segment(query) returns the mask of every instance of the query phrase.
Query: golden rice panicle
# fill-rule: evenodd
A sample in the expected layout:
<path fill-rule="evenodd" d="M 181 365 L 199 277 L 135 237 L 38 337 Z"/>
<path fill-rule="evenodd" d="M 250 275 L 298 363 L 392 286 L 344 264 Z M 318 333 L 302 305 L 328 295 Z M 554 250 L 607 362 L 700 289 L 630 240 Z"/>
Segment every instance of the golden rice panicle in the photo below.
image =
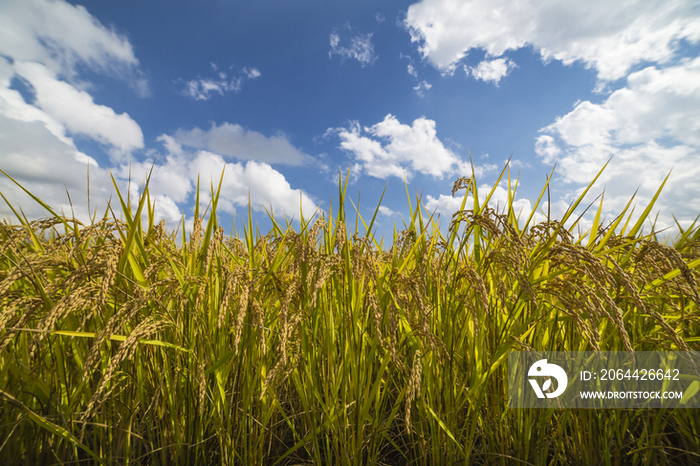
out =
<path fill-rule="evenodd" d="M 379 343 L 380 346 L 384 346 L 384 342 L 381 329 L 382 318 L 382 314 L 377 298 L 373 292 L 368 292 L 367 299 L 372 318 Z"/>
<path fill-rule="evenodd" d="M 132 331 L 127 339 L 121 343 L 119 349 L 116 354 L 111 360 L 102 378 L 98 387 L 92 396 L 85 411 L 82 416 L 82 425 L 80 437 L 82 440 L 89 419 L 93 413 L 96 406 L 109 398 L 111 392 L 116 388 L 116 384 L 112 383 L 112 387 L 107 393 L 107 388 L 109 383 L 112 379 L 118 367 L 125 361 L 131 360 L 135 353 L 139 340 L 147 337 L 157 332 L 167 324 L 161 321 L 155 321 L 152 317 L 148 317 L 143 321 Z"/>
<path fill-rule="evenodd" d="M 606 304 L 601 309 L 613 323 L 620 334 L 625 351 L 633 352 L 633 348 L 627 330 L 624 324 L 623 313 L 607 291 L 616 288 L 616 281 L 605 264 L 587 249 L 581 246 L 569 243 L 559 243 L 551 248 L 548 254 L 554 264 L 572 268 L 571 274 L 583 280 L 587 279 L 592 281 L 598 291 L 594 293 Z M 576 278 L 561 289 L 566 293 L 580 293 L 583 288 L 575 286 Z"/>
<path fill-rule="evenodd" d="M 140 294 L 139 296 L 135 296 L 125 303 L 121 305 L 119 309 L 108 321 L 96 336 L 83 366 L 83 377 L 88 377 L 93 368 L 98 362 L 101 356 L 101 351 L 103 343 L 111 338 L 125 322 L 129 322 L 145 305 L 150 298 L 144 294 Z M 136 286 L 136 290 L 141 289 Z"/>
<path fill-rule="evenodd" d="M 636 257 L 636 262 L 645 265 L 645 268 L 653 267 L 656 273 L 648 277 L 652 280 L 662 274 L 677 268 L 680 272 L 680 277 L 673 280 L 677 283 L 679 289 L 686 294 L 690 294 L 695 302 L 696 308 L 700 310 L 700 295 L 698 292 L 698 280 L 695 275 L 697 273 L 690 269 L 683 256 L 680 252 L 673 247 L 659 243 L 655 241 L 645 241 L 642 247 Z M 657 264 L 662 261 L 666 262 L 667 267 L 659 267 Z M 696 255 L 692 254 L 689 259 L 697 259 Z M 651 260 L 644 261 L 647 256 L 651 256 Z M 682 282 L 679 278 L 683 278 Z"/>
<path fill-rule="evenodd" d="M 123 246 L 119 240 L 113 244 L 111 253 L 108 258 L 98 297 L 98 306 L 101 307 L 105 304 L 108 293 L 114 282 L 114 279 L 116 275 L 118 263 L 123 251 Z"/>
<path fill-rule="evenodd" d="M 460 177 L 454 182 L 452 190 L 452 196 L 454 197 L 457 192 L 462 189 L 466 189 L 468 188 L 471 181 L 471 178 L 467 177 Z"/>
<path fill-rule="evenodd" d="M 295 246 L 295 262 L 297 266 L 302 263 L 315 264 L 318 259 L 317 242 L 319 232 L 326 227 L 325 217 L 319 217 L 309 229 L 308 227 L 306 236 L 293 234 L 288 236 Z"/>
<path fill-rule="evenodd" d="M 234 337 L 234 347 L 237 355 L 243 327 L 244 320 L 248 310 L 250 293 L 250 284 L 244 281 L 243 285 L 243 289 L 240 295 L 239 302 L 239 308 L 236 317 L 235 325 L 233 329 Z"/>
<path fill-rule="evenodd" d="M 287 288 L 280 312 L 280 348 L 282 355 L 282 359 L 286 364 L 287 358 L 287 350 L 288 340 L 291 333 L 291 328 L 289 316 L 290 306 L 293 298 L 297 295 L 300 288 L 299 280 L 294 280 Z"/>
<path fill-rule="evenodd" d="M 189 253 L 192 254 L 194 253 L 198 245 L 199 240 L 201 239 L 202 231 L 202 218 L 195 218 L 194 221 L 193 229 L 191 234 L 191 238 L 189 244 Z"/>
<path fill-rule="evenodd" d="M 216 231 L 207 249 L 203 266 L 204 273 L 207 274 L 211 265 L 213 257 L 214 258 L 219 245 L 223 238 L 223 227 L 219 227 Z"/>
<path fill-rule="evenodd" d="M 318 265 L 317 278 L 313 287 L 310 307 L 315 307 L 317 302 L 318 293 L 326 282 L 331 276 L 338 265 L 342 263 L 342 259 L 337 256 L 327 256 Z"/>
<path fill-rule="evenodd" d="M 340 222 L 336 225 L 335 238 L 335 247 L 338 253 L 338 254 L 342 254 L 343 249 L 347 241 L 347 234 L 346 225 L 344 222 Z"/>
<path fill-rule="evenodd" d="M 254 297 L 252 301 L 253 321 L 253 328 L 257 329 L 259 333 L 259 345 L 263 356 L 266 355 L 266 329 L 264 323 L 264 309 L 259 300 Z"/>
<path fill-rule="evenodd" d="M 485 281 L 477 271 L 471 258 L 467 258 L 462 264 L 460 268 L 460 272 L 458 274 L 458 279 L 463 277 L 467 278 L 469 284 L 469 288 L 474 291 L 484 312 L 488 314 L 490 307 L 490 300 Z"/>
<path fill-rule="evenodd" d="M 239 284 L 239 271 L 234 272 L 228 272 L 228 276 L 225 282 L 226 286 L 224 292 L 224 296 L 220 305 L 217 321 L 217 329 L 221 329 L 229 312 L 229 304 L 235 297 L 235 292 Z"/>
<path fill-rule="evenodd" d="M 198 396 L 197 400 L 198 408 L 198 415 L 201 416 L 204 414 L 205 404 L 206 399 L 208 394 L 205 373 L 205 368 L 204 364 L 201 360 L 197 365 L 197 370 L 196 377 L 198 385 Z"/>
<path fill-rule="evenodd" d="M 509 337 L 514 341 L 520 346 L 523 351 L 527 351 L 534 352 L 535 350 L 528 344 L 519 339 L 516 336 L 512 335 Z"/>
<path fill-rule="evenodd" d="M 410 421 L 411 413 L 411 407 L 414 400 L 420 398 L 421 391 L 420 387 L 421 383 L 422 368 L 421 359 L 421 351 L 417 349 L 414 355 L 413 363 L 408 383 L 406 398 L 405 419 L 406 432 L 410 434 L 410 429 L 411 425 Z"/>
<path fill-rule="evenodd" d="M 6 309 L 2 317 L 4 321 L 0 327 L 0 331 L 5 330 L 5 326 L 15 313 L 21 309 L 24 310 L 13 323 L 13 329 L 8 329 L 4 336 L 0 341 L 0 353 L 9 345 L 15 335 L 34 315 L 37 311 L 43 307 L 44 303 L 43 299 L 36 297 L 28 296 L 19 299 Z"/>
<path fill-rule="evenodd" d="M 3 280 L 0 284 L 0 299 L 4 297 L 7 293 L 11 286 L 20 278 L 28 274 L 23 267 L 16 266 Z"/>
<path fill-rule="evenodd" d="M 72 310 L 80 308 L 85 305 L 90 303 L 86 296 L 90 290 L 80 289 L 72 293 L 67 294 L 59 300 L 37 325 L 38 332 L 30 346 L 30 357 L 34 357 L 37 348 L 48 334 L 48 331 L 54 330 L 56 323 L 64 319 Z"/>

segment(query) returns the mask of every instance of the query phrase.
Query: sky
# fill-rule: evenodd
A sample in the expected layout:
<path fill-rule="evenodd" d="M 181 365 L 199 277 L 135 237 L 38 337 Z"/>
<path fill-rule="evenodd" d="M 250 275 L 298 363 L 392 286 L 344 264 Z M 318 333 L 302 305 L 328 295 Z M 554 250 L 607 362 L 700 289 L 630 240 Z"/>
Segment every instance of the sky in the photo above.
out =
<path fill-rule="evenodd" d="M 221 224 L 242 226 L 251 203 L 253 218 L 264 233 L 269 227 L 268 210 L 279 219 L 328 214 L 331 201 L 337 206 L 339 173 L 349 174 L 348 196 L 370 220 L 386 188 L 376 223 L 377 235 L 388 238 L 410 218 L 407 194 L 420 196 L 427 213 L 437 213 L 444 228 L 463 199 L 451 195 L 455 179 L 475 173 L 479 190 L 490 190 L 509 159 L 512 177 L 520 180 L 514 204 L 526 219 L 554 167 L 549 200 L 539 208 L 560 216 L 609 159 L 610 163 L 586 199 L 591 202 L 604 191 L 604 216 L 612 220 L 636 192 L 637 211 L 643 210 L 669 172 L 670 178 L 656 205 L 657 229 L 674 226 L 674 219 L 687 228 L 700 213 L 700 4 L 693 1 L 645 0 L 572 2 L 480 0 L 364 1 L 124 1 L 0 0 L 0 168 L 52 207 L 88 223 L 92 212 L 100 218 L 114 192 L 112 176 L 121 192 L 137 196 L 147 174 L 157 220 L 175 230 L 183 219 L 192 226 L 198 179 L 202 206 L 209 202 L 210 184 L 224 177 L 217 215 Z M 0 192 L 32 220 L 48 214 L 7 177 L 0 175 Z M 507 200 L 507 184 L 499 185 L 492 200 L 502 206 Z M 2 204 L 0 215 L 11 220 L 11 209 Z M 591 225 L 589 213 L 580 224 Z"/>

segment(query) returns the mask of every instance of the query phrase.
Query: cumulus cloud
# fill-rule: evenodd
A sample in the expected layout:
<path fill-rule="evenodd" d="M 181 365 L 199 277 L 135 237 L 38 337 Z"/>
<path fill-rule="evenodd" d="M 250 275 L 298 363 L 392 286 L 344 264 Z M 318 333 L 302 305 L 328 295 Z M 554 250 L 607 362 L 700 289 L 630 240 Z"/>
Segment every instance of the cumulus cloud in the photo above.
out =
<path fill-rule="evenodd" d="M 0 11 L 0 149 L 3 170 L 45 201 L 68 214 L 73 210 L 76 216 L 85 222 L 89 219 L 87 196 L 87 174 L 90 169 L 92 208 L 103 208 L 112 191 L 112 183 L 107 171 L 89 156 L 77 149 L 73 137 L 78 136 L 101 143 L 115 160 L 121 160 L 133 151 L 144 147 L 143 135 L 138 124 L 127 113 L 117 114 L 113 109 L 95 102 L 89 92 L 92 83 L 84 80 L 81 70 L 89 69 L 96 73 L 126 80 L 140 94 L 147 94 L 147 84 L 138 68 L 139 63 L 127 38 L 114 30 L 105 27 L 81 6 L 74 6 L 62 1 L 27 0 L 22 2 L 8 2 Z M 43 217 L 47 213 L 7 178 L 1 177 L 0 189 L 15 207 L 21 207 L 29 218 Z M 21 82 L 27 91 L 27 99 L 14 87 Z M 73 206 L 69 205 L 66 189 L 70 192 Z"/>
<path fill-rule="evenodd" d="M 558 60 L 567 65 L 578 62 L 598 73 L 597 92 L 619 86 L 619 80 L 625 79 L 624 87 L 616 89 L 601 103 L 577 102 L 573 111 L 541 130 L 535 145 L 536 152 L 545 164 L 558 163 L 558 174 L 572 187 L 565 198 L 575 196 L 593 177 L 610 157 L 615 156 L 600 180 L 606 187 L 606 204 L 609 212 L 619 211 L 639 187 L 637 199 L 643 206 L 651 198 L 667 173 L 674 170 L 657 207 L 660 211 L 659 226 L 673 225 L 672 213 L 687 227 L 700 209 L 700 168 L 698 95 L 700 78 L 698 59 L 682 59 L 683 47 L 700 43 L 700 12 L 691 1 L 634 0 L 614 4 L 597 0 L 583 4 L 574 2 L 537 2 L 526 0 L 515 4 L 501 0 L 494 2 L 438 0 L 423 0 L 408 9 L 405 24 L 424 58 L 442 72 L 452 72 L 471 50 L 486 51 L 485 62 L 493 65 L 510 51 L 530 46 L 546 60 Z M 471 76 L 494 80 L 508 71 L 502 66 L 481 68 L 465 68 Z"/>
<path fill-rule="evenodd" d="M 399 215 L 398 212 L 394 211 L 387 207 L 383 206 L 379 206 L 378 211 L 380 215 L 387 217 L 394 217 Z"/>
<path fill-rule="evenodd" d="M 143 136 L 139 125 L 126 113 L 118 114 L 108 107 L 97 104 L 83 88 L 89 88 L 89 83 L 80 80 L 78 66 L 86 66 L 100 73 L 116 75 L 133 82 L 137 81 L 138 62 L 127 39 L 113 30 L 107 29 L 81 6 L 73 6 L 62 1 L 27 0 L 26 2 L 11 2 L 0 11 L 0 114 L 11 119 L 42 122 L 52 135 L 76 151 L 70 135 L 81 135 L 109 146 L 112 155 L 119 157 L 143 146 Z M 20 78 L 34 94 L 32 102 L 26 102 L 19 92 L 10 88 L 12 81 Z M 143 87 L 143 83 L 133 85 Z"/>
<path fill-rule="evenodd" d="M 331 49 L 329 52 L 329 58 L 335 54 L 340 56 L 342 60 L 349 58 L 358 60 L 363 67 L 374 62 L 377 57 L 374 53 L 374 46 L 371 41 L 373 33 L 363 34 L 358 34 L 348 39 L 341 39 L 339 30 L 330 35 L 330 43 Z M 348 24 L 344 29 L 352 30 Z"/>
<path fill-rule="evenodd" d="M 137 189 L 150 174 L 149 192 L 156 203 L 156 219 L 165 219 L 169 228 L 175 228 L 181 220 L 184 206 L 194 199 L 198 178 L 200 182 L 200 201 L 205 207 L 210 200 L 210 184 L 218 185 L 222 172 L 224 175 L 219 202 L 220 211 L 235 214 L 237 207 L 246 209 L 250 200 L 253 210 L 261 212 L 266 209 L 298 219 L 301 206 L 305 217 L 311 217 L 318 208 L 317 204 L 304 190 L 292 188 L 284 175 L 263 161 L 249 160 L 242 162 L 231 162 L 220 153 L 216 153 L 217 142 L 203 145 L 212 146 L 208 149 L 194 148 L 190 145 L 181 143 L 177 136 L 161 135 L 158 139 L 165 149 L 165 154 L 152 154 L 150 159 L 120 166 L 116 173 L 120 179 L 131 178 L 134 182 L 133 187 Z"/>
<path fill-rule="evenodd" d="M 34 62 L 20 62 L 16 61 L 13 66 L 15 73 L 28 81 L 35 92 L 35 104 L 55 121 L 63 125 L 70 133 L 84 135 L 104 144 L 111 145 L 123 153 L 127 153 L 144 146 L 143 135 L 138 124 L 125 113 L 118 115 L 111 108 L 101 105 L 95 104 L 92 98 L 87 92 L 78 90 L 69 83 L 56 79 L 55 75 L 44 65 Z"/>
<path fill-rule="evenodd" d="M 580 60 L 588 67 L 595 69 L 601 82 L 623 78 L 635 65 L 645 62 L 668 63 L 682 40 L 694 43 L 700 42 L 700 12 L 692 2 L 657 0 L 633 0 L 613 3 L 603 0 L 594 0 L 587 2 L 538 2 L 530 0 L 515 3 L 505 0 L 490 1 L 423 0 L 408 9 L 405 21 L 413 42 L 418 43 L 420 51 L 429 62 L 442 71 L 452 71 L 471 49 L 485 50 L 488 57 L 500 57 L 507 51 L 532 46 L 545 60 L 556 59 L 568 65 Z"/>
<path fill-rule="evenodd" d="M 175 136 L 162 135 L 159 139 L 165 148 L 165 155 L 153 150 L 146 151 L 147 161 L 129 153 L 128 160 L 121 156 L 144 147 L 143 134 L 138 124 L 126 113 L 118 114 L 111 108 L 98 103 L 89 92 L 91 87 L 80 72 L 86 68 L 132 81 L 139 78 L 138 63 L 127 39 L 113 30 L 105 28 L 82 7 L 59 1 L 27 0 L 5 4 L 0 11 L 0 153 L 2 169 L 58 212 L 73 215 L 88 224 L 92 213 L 103 214 L 113 193 L 112 173 L 121 192 L 136 196 L 151 170 L 150 195 L 156 203 L 155 220 L 165 219 L 169 228 L 177 227 L 184 209 L 193 200 L 197 175 L 202 175 L 203 197 L 208 196 L 209 176 L 218 181 L 221 170 L 226 169 L 221 204 L 231 213 L 237 206 L 247 205 L 249 191 L 255 211 L 269 206 L 292 215 L 298 214 L 300 204 L 308 217 L 317 209 L 315 202 L 302 190 L 292 188 L 283 175 L 265 162 L 300 164 L 311 158 L 294 148 L 284 136 L 267 137 L 236 125 L 214 125 L 210 131 L 181 131 Z M 31 219 L 45 217 L 47 212 L 6 177 L 0 175 L 0 190 L 16 208 L 20 208 Z M 77 135 L 103 144 L 112 156 L 111 172 L 77 148 L 73 139 Z M 249 80 L 261 75 L 256 68 L 243 70 Z M 1 206 L 0 215 L 16 222 L 7 206 Z M 232 156 L 250 160 L 246 163 L 230 163 L 223 158 Z M 26 88 L 26 98 L 15 88 L 18 82 Z M 198 91 L 213 93 L 215 89 L 201 85 Z M 186 147 L 176 138 L 180 135 Z"/>
<path fill-rule="evenodd" d="M 215 184 L 219 181 L 222 171 L 224 175 L 219 205 L 224 212 L 235 213 L 236 206 L 247 208 L 250 199 L 252 203 L 252 208 L 257 211 L 262 211 L 266 208 L 289 217 L 298 218 L 301 209 L 305 218 L 309 218 L 317 211 L 318 207 L 308 194 L 299 189 L 293 189 L 282 173 L 275 170 L 269 164 L 256 162 L 251 160 L 245 163 L 227 163 L 220 155 L 205 151 L 199 151 L 194 159 L 188 165 L 190 178 L 195 180 L 198 175 L 203 180 L 212 180 Z M 209 186 L 200 193 L 201 198 L 208 202 L 209 194 Z"/>
<path fill-rule="evenodd" d="M 60 140 L 39 120 L 21 120 L 0 115 L 0 152 L 2 156 L 2 169 L 59 212 L 64 211 L 69 215 L 72 210 L 65 190 L 70 191 L 76 215 L 83 220 L 88 220 L 87 203 L 87 162 L 90 162 L 90 178 L 96 187 L 91 194 L 93 198 L 109 197 L 108 188 L 111 184 L 108 173 L 86 155 L 78 151 L 72 143 Z M 0 190 L 16 209 L 20 206 L 29 219 L 45 217 L 48 213 L 5 176 L 0 175 Z M 3 205 L 0 209 L 8 218 L 12 218 L 11 210 Z"/>
<path fill-rule="evenodd" d="M 498 59 L 481 61 L 476 67 L 464 67 L 466 74 L 474 77 L 475 79 L 493 83 L 498 85 L 500 79 L 508 75 L 511 69 L 516 66 L 514 62 L 506 58 L 500 58 Z"/>
<path fill-rule="evenodd" d="M 138 69 L 139 63 L 127 38 L 113 29 L 106 28 L 82 6 L 73 6 L 64 1 L 24 0 L 20 2 L 6 2 L 0 12 L 0 55 L 22 62 L 41 62 L 55 74 L 72 83 L 79 79 L 77 65 L 87 66 L 99 73 L 116 76 L 126 80 L 140 93 L 144 95 L 148 93 L 148 83 Z"/>
<path fill-rule="evenodd" d="M 388 114 L 383 121 L 372 126 L 361 128 L 358 122 L 352 123 L 350 127 L 339 129 L 338 134 L 342 142 L 340 147 L 353 155 L 360 169 L 372 177 L 383 178 L 393 176 L 410 178 L 417 172 L 440 178 L 446 174 L 450 173 L 459 160 L 456 154 L 446 148 L 436 136 L 435 121 L 422 117 L 417 119 L 410 125 L 401 124 L 393 115 Z"/>
<path fill-rule="evenodd" d="M 443 228 L 447 228 L 452 219 L 453 214 L 460 210 L 462 206 L 464 191 L 453 196 L 441 194 L 437 197 L 426 195 L 425 208 L 430 212 L 439 214 Z M 547 214 L 554 220 L 561 219 L 568 208 L 568 204 L 562 200 L 550 204 L 545 201 L 538 206 L 538 210 L 533 216 L 530 226 L 545 220 Z M 523 227 L 533 211 L 534 203 L 529 199 L 518 197 L 511 203 L 520 226 Z M 508 191 L 501 184 L 495 188 L 488 205 L 502 214 L 507 212 L 508 200 Z M 485 183 L 478 187 L 479 198 L 483 199 L 493 189 L 493 185 Z M 469 195 L 465 204 L 465 210 L 473 210 L 473 197 Z"/>
<path fill-rule="evenodd" d="M 212 126 L 208 131 L 197 128 L 188 131 L 180 129 L 173 135 L 173 139 L 180 144 L 199 149 L 210 151 L 228 157 L 232 157 L 241 160 L 254 160 L 259 162 L 284 164 L 289 165 L 302 165 L 312 162 L 314 159 L 292 145 L 284 135 L 279 134 L 268 137 L 258 132 L 246 129 L 239 125 L 225 122 L 219 126 L 212 122 Z"/>
<path fill-rule="evenodd" d="M 442 179 L 445 175 L 465 176 L 472 173 L 471 164 L 460 159 L 458 155 L 444 145 L 437 136 L 435 121 L 422 117 L 415 120 L 409 125 L 400 123 L 395 116 L 388 114 L 382 121 L 370 127 L 361 127 L 358 122 L 353 122 L 346 128 L 328 128 L 326 135 L 337 134 L 341 141 L 340 147 L 353 156 L 355 174 L 359 176 L 361 172 L 377 178 L 386 178 L 393 176 L 411 179 L 416 172 Z M 495 169 L 495 165 L 486 164 L 473 167 L 478 177 Z"/>
<path fill-rule="evenodd" d="M 545 163 L 557 162 L 564 180 L 573 183 L 587 183 L 612 155 L 612 162 L 601 178 L 601 182 L 606 184 L 606 202 L 612 208 L 620 208 L 628 200 L 631 193 L 640 188 L 638 199 L 649 200 L 668 172 L 673 170 L 660 206 L 673 206 L 674 215 L 685 217 L 686 223 L 700 211 L 700 94 L 700 58 L 683 60 L 680 64 L 662 69 L 652 66 L 629 75 L 626 86 L 612 93 L 604 102 L 597 104 L 586 101 L 578 103 L 573 111 L 543 129 L 536 143 L 536 151 Z M 666 213 L 663 219 L 667 226 L 674 223 Z"/>

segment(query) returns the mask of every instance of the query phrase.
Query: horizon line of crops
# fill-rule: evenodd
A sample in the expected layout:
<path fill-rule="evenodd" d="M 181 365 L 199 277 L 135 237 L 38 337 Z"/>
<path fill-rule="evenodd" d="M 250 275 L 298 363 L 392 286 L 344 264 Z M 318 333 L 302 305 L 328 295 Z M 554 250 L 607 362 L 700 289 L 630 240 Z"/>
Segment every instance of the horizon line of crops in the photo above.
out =
<path fill-rule="evenodd" d="M 610 224 L 602 226 L 602 197 L 591 230 L 574 237 L 577 220 L 565 228 L 595 179 L 560 219 L 531 224 L 549 185 L 550 176 L 528 220 L 519 222 L 513 206 L 517 184 L 507 176 L 509 203 L 501 214 L 488 204 L 506 169 L 488 194 L 478 193 L 475 177 L 457 179 L 452 193 L 467 190 L 445 236 L 419 198 L 408 200 L 411 216 L 403 231 L 394 233 L 389 251 L 376 241 L 372 231 L 379 207 L 368 224 L 358 213 L 350 236 L 345 209 L 347 179 L 339 181 L 339 199 L 325 217 L 281 225 L 271 216 L 272 228 L 266 236 L 254 230 L 251 211 L 242 236 L 225 237 L 215 214 L 221 186 L 212 187 L 208 218 L 200 214 L 198 197 L 195 203 L 194 226 L 188 238 L 183 225 L 180 239 L 155 222 L 147 181 L 139 199 L 125 201 L 116 188 L 123 220 L 110 210 L 90 226 L 57 214 L 29 192 L 52 216 L 31 222 L 9 204 L 20 224 L 0 224 L 0 461 L 4 464 L 116 464 L 366 465 L 543 464 L 700 464 L 700 418 L 690 410 L 515 410 L 507 408 L 507 351 L 700 350 L 699 294 L 700 228 L 694 223 L 667 246 L 641 230 L 662 188 L 635 222 L 631 201 Z M 470 196 L 474 208 L 465 209 Z"/>

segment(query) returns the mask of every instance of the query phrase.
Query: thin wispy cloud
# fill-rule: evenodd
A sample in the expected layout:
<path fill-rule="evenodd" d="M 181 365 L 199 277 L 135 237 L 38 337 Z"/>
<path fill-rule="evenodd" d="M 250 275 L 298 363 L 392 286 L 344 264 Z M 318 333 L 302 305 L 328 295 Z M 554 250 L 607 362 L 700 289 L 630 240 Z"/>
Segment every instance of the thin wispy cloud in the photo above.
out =
<path fill-rule="evenodd" d="M 408 60 L 407 69 L 408 74 L 415 78 L 419 77 L 416 69 L 414 60 L 411 56 L 400 53 L 399 58 L 402 59 L 406 59 Z"/>
<path fill-rule="evenodd" d="M 424 80 L 418 84 L 418 85 L 413 88 L 419 96 L 423 97 L 426 93 L 428 91 L 432 88 L 431 84 Z"/>
<path fill-rule="evenodd" d="M 253 79 L 257 78 L 261 76 L 261 72 L 256 68 L 243 68 L 243 72 L 245 73 L 248 78 Z"/>
<path fill-rule="evenodd" d="M 218 64 L 211 63 L 212 70 L 216 73 L 214 77 L 192 79 L 185 82 L 183 93 L 188 96 L 197 100 L 207 100 L 216 94 L 223 96 L 227 93 L 232 92 L 237 93 L 241 91 L 244 79 L 254 79 L 261 76 L 260 71 L 256 68 L 242 68 L 242 75 L 236 76 L 231 76 L 227 73 L 219 70 Z"/>
<path fill-rule="evenodd" d="M 218 94 L 222 96 L 228 92 L 238 92 L 241 90 L 242 80 L 238 78 L 227 79 L 225 73 L 220 73 L 218 80 L 210 78 L 192 80 L 185 82 L 185 93 L 196 100 L 207 100 L 212 97 L 212 94 Z"/>
<path fill-rule="evenodd" d="M 331 49 L 329 52 L 329 57 L 336 55 L 340 56 L 342 60 L 349 59 L 353 59 L 358 61 L 362 67 L 373 63 L 377 58 L 374 52 L 374 46 L 372 42 L 373 33 L 363 34 L 357 34 L 351 37 L 346 37 L 352 34 L 352 28 L 348 25 L 338 30 L 337 30 L 330 35 L 330 43 Z"/>

